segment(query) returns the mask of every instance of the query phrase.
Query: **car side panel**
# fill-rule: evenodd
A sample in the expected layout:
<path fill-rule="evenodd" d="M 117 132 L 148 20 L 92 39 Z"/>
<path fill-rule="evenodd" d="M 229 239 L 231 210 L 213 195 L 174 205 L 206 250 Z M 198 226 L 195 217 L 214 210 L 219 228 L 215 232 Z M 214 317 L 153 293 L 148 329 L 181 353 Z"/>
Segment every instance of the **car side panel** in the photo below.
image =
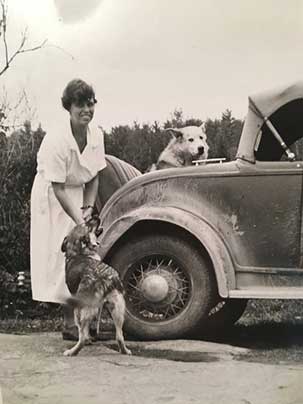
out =
<path fill-rule="evenodd" d="M 288 270 L 297 270 L 300 266 L 301 213 L 302 173 L 297 170 L 280 170 L 272 167 L 268 170 L 258 170 L 257 166 L 249 165 L 249 170 L 240 168 L 236 164 L 229 166 L 227 170 L 223 168 L 210 174 L 209 170 L 200 169 L 164 170 L 164 173 L 154 175 L 144 175 L 139 179 L 132 180 L 129 186 L 123 187 L 116 196 L 111 199 L 101 215 L 105 234 L 112 228 L 115 234 L 113 239 L 118 240 L 125 230 L 122 224 L 130 220 L 134 223 L 142 219 L 142 207 L 145 211 L 144 218 L 149 221 L 149 210 L 159 208 L 163 217 L 172 209 L 195 218 L 197 225 L 204 222 L 220 240 L 230 259 L 236 283 L 232 288 L 242 288 L 241 274 L 251 272 L 256 278 L 254 286 L 258 285 L 258 273 L 269 273 L 278 267 Z M 181 217 L 172 217 L 172 222 L 185 226 Z M 105 249 L 110 248 L 109 244 Z"/>

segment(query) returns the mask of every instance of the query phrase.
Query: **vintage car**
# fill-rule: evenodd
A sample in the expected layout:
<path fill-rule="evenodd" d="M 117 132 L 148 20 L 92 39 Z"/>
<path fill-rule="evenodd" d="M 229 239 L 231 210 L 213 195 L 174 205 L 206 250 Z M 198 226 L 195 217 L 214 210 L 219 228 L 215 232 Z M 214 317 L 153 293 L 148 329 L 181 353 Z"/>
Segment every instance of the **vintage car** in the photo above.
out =
<path fill-rule="evenodd" d="M 105 260 L 119 270 L 125 284 L 127 308 L 125 328 L 128 333 L 144 339 L 180 338 L 189 335 L 206 333 L 210 330 L 230 325 L 239 319 L 245 308 L 248 299 L 268 298 L 291 299 L 303 299 L 302 187 L 303 173 L 303 159 L 297 155 L 300 151 L 300 139 L 303 134 L 303 81 L 289 86 L 268 91 L 249 97 L 249 109 L 244 125 L 235 161 L 230 162 L 204 163 L 185 168 L 171 168 L 141 175 L 134 167 L 108 155 L 108 166 L 101 177 L 100 192 L 101 220 L 104 230 L 100 240 L 100 253 Z"/>

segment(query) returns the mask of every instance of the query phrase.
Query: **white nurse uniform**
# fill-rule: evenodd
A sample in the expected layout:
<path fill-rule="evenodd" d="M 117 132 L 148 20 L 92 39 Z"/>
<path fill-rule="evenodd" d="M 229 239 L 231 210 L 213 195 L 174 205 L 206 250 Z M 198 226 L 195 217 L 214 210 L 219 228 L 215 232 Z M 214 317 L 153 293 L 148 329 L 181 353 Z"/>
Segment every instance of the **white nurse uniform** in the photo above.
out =
<path fill-rule="evenodd" d="M 65 303 L 70 294 L 65 283 L 65 267 L 64 256 L 61 250 L 62 241 L 75 224 L 65 212 L 55 196 L 51 182 L 65 183 L 67 191 L 72 199 L 74 204 L 80 208 L 83 204 L 83 194 L 84 184 L 90 181 L 101 170 L 106 167 L 103 134 L 99 128 L 91 126 L 89 128 L 86 147 L 81 154 L 71 130 L 69 119 L 66 125 L 53 133 L 49 133 L 44 137 L 37 156 L 37 173 L 33 184 L 31 196 L 31 273 L 32 295 L 33 299 L 46 302 Z"/>

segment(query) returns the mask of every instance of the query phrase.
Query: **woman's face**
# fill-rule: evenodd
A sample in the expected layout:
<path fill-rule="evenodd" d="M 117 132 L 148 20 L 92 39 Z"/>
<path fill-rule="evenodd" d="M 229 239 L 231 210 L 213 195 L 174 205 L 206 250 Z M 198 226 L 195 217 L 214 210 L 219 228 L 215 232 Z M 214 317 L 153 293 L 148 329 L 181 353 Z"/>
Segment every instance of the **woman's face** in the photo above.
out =
<path fill-rule="evenodd" d="M 71 104 L 70 113 L 70 117 L 73 124 L 76 125 L 84 126 L 89 124 L 93 117 L 94 116 L 95 102 L 92 98 L 91 100 L 81 101 L 83 102 L 73 103 Z"/>

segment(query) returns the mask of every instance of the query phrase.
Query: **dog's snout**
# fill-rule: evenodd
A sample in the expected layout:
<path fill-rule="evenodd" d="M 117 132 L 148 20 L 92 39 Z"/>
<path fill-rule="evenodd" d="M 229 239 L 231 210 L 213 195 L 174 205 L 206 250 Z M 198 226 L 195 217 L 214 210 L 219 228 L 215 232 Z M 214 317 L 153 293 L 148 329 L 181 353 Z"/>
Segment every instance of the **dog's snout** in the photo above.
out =
<path fill-rule="evenodd" d="M 198 147 L 198 152 L 199 154 L 203 154 L 204 152 L 204 148 L 205 147 L 202 146 Z"/>

